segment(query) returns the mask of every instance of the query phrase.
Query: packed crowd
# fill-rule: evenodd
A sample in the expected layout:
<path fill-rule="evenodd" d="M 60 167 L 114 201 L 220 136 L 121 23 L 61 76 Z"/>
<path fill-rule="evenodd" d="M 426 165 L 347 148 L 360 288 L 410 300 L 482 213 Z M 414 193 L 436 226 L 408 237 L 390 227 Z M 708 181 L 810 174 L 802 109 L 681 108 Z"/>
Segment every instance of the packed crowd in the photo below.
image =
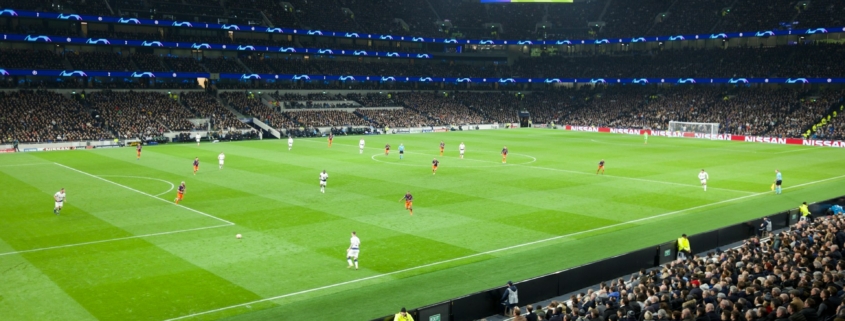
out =
<path fill-rule="evenodd" d="M 182 102 L 199 118 L 204 118 L 209 119 L 209 124 L 212 129 L 241 128 L 249 127 L 238 120 L 236 115 L 218 103 L 216 99 L 205 92 L 184 92 L 179 95 Z"/>
<path fill-rule="evenodd" d="M 154 54 L 146 53 L 133 53 L 130 57 L 139 71 L 170 71 L 171 69 L 167 68 L 162 62 L 159 56 Z"/>
<path fill-rule="evenodd" d="M 386 107 L 399 106 L 398 102 L 394 99 L 394 95 L 389 93 L 368 93 L 364 94 L 348 94 L 346 97 L 359 103 L 363 106 L 368 107 Z"/>
<path fill-rule="evenodd" d="M 0 68 L 7 69 L 63 69 L 63 56 L 52 51 L 42 50 L 14 49 L 4 49 L 0 51 Z"/>
<path fill-rule="evenodd" d="M 209 72 L 216 73 L 242 73 L 246 71 L 236 62 L 235 58 L 223 57 L 218 57 L 216 58 L 206 58 L 201 61 L 207 68 Z"/>
<path fill-rule="evenodd" d="M 254 117 L 272 127 L 277 129 L 284 128 L 292 128 L 296 127 L 294 122 L 280 113 L 273 110 L 262 102 L 260 98 L 250 93 L 242 92 L 225 92 L 220 94 L 221 98 L 237 111 L 248 116 Z"/>
<path fill-rule="evenodd" d="M 178 57 L 172 56 L 170 57 L 163 57 L 163 60 L 166 65 L 169 66 L 171 71 L 192 72 L 206 72 L 205 68 L 200 64 L 198 60 L 192 57 Z"/>
<path fill-rule="evenodd" d="M 844 51 L 845 47 L 838 45 L 815 44 L 813 45 L 783 46 L 768 48 L 734 48 L 697 50 L 693 49 L 679 50 L 668 50 L 645 53 L 641 52 L 630 56 L 601 56 L 564 58 L 558 57 L 523 59 L 511 66 L 511 75 L 523 77 L 623 78 L 696 77 L 745 77 L 749 78 L 756 77 L 764 78 L 781 77 L 836 77 L 845 71 L 845 67 L 835 62 Z"/>
<path fill-rule="evenodd" d="M 300 27 L 298 20 L 292 7 L 285 7 L 279 2 L 268 0 L 249 0 L 245 1 L 241 0 L 225 0 L 225 5 L 230 12 L 245 9 L 260 9 L 265 15 L 276 27 L 298 28 Z"/>
<path fill-rule="evenodd" d="M 239 57 L 240 61 L 253 73 L 268 74 L 276 73 L 268 64 L 264 62 L 265 59 L 260 55 L 246 55 Z"/>
<path fill-rule="evenodd" d="M 431 125 L 450 124 L 479 124 L 491 122 L 490 120 L 477 110 L 461 103 L 455 96 L 442 93 L 409 93 L 406 92 L 397 94 L 397 100 L 401 101 L 404 107 L 414 110 L 434 121 Z"/>
<path fill-rule="evenodd" d="M 444 91 L 353 94 L 271 94 L 278 104 L 273 107 L 261 101 L 260 95 L 247 92 L 225 92 L 220 95 L 224 102 L 243 114 L 258 119 L 277 129 L 294 129 L 310 127 L 334 127 L 376 125 L 394 127 L 451 125 L 518 122 L 520 112 L 527 112 L 534 123 L 550 123 L 602 127 L 667 129 L 669 121 L 720 123 L 720 133 L 775 137 L 803 137 L 815 124 L 818 129 L 809 133 L 819 138 L 842 138 L 843 125 L 836 109 L 845 101 L 845 91 L 789 88 L 754 88 L 730 86 L 591 86 L 578 88 L 524 93 L 503 92 Z M 233 114 L 207 93 L 182 93 L 173 96 L 152 92 L 116 92 L 104 91 L 94 93 L 79 101 L 94 112 L 98 122 L 75 122 L 74 131 L 92 131 L 91 126 L 134 137 L 171 131 L 205 128 L 206 124 L 191 123 L 187 119 L 210 118 L 214 128 L 244 127 Z M 36 95 L 29 91 L 18 94 L 7 94 L 7 101 L 33 100 L 32 105 L 43 109 L 48 97 L 62 106 L 66 99 L 54 94 Z M 21 118 L 21 110 L 10 109 L 6 122 Z M 290 107 L 316 110 L 296 112 L 273 108 Z M 367 109 L 386 105 L 400 105 L 402 109 Z M 319 110 L 315 108 L 356 108 L 354 112 L 335 110 Z M 62 111 L 80 113 L 86 110 L 64 107 Z"/>
<path fill-rule="evenodd" d="M 708 253 L 683 260 L 677 260 L 652 270 L 642 270 L 626 280 L 622 278 L 601 284 L 584 292 L 572 296 L 566 301 L 552 301 L 544 308 L 539 306 L 530 317 L 534 320 L 597 320 L 620 321 L 651 320 L 680 321 L 780 321 L 845 320 L 845 302 L 842 291 L 845 280 L 845 263 L 842 259 L 842 250 L 845 245 L 845 218 L 841 215 L 819 217 L 813 221 L 802 221 L 779 233 L 768 233 L 766 238 L 752 237 L 737 248 Z M 525 321 L 525 314 L 516 318 Z"/>
<path fill-rule="evenodd" d="M 378 124 L 380 128 L 389 127 L 421 127 L 438 125 L 438 123 L 427 117 L 423 116 L 417 112 L 406 108 L 400 109 L 357 109 L 355 113 L 364 119 Z"/>
<path fill-rule="evenodd" d="M 315 110 L 313 111 L 287 111 L 283 113 L 284 116 L 292 120 L 301 126 L 308 127 L 337 127 L 360 126 L 371 125 L 368 121 L 350 112 L 335 110 Z"/>
<path fill-rule="evenodd" d="M 22 91 L 14 92 L 10 91 L 0 92 L 0 144 L 6 144 L 16 140 L 22 143 L 111 139 L 111 134 L 103 129 L 100 119 L 92 116 L 85 108 L 76 101 L 64 95 L 46 91 Z"/>
<path fill-rule="evenodd" d="M 834 140 L 845 140 L 845 117 L 842 116 L 842 111 L 837 111 L 837 115 L 832 117 L 830 122 L 820 128 L 816 132 L 816 137 L 821 139 Z"/>
<path fill-rule="evenodd" d="M 654 26 L 647 34 L 651 36 L 658 36 L 688 34 L 704 33 L 707 32 L 720 21 L 723 15 L 723 10 L 731 6 L 734 0 L 689 0 L 680 4 L 676 4 L 669 9 L 667 16 L 662 16 Z"/>
<path fill-rule="evenodd" d="M 69 52 L 64 55 L 75 69 L 80 70 L 96 70 L 119 71 L 133 71 L 137 69 L 133 67 L 128 55 L 123 55 L 119 53 L 111 52 Z"/>
<path fill-rule="evenodd" d="M 119 133 L 121 137 L 130 137 L 141 138 L 159 135 L 167 131 L 173 131 L 192 130 L 195 126 L 187 119 L 196 118 L 187 109 L 174 99 L 163 93 L 151 92 L 140 92 L 128 91 L 124 92 L 106 91 L 101 91 L 89 94 L 85 100 L 89 107 L 97 111 L 98 115 L 103 119 L 104 125 L 110 131 Z"/>

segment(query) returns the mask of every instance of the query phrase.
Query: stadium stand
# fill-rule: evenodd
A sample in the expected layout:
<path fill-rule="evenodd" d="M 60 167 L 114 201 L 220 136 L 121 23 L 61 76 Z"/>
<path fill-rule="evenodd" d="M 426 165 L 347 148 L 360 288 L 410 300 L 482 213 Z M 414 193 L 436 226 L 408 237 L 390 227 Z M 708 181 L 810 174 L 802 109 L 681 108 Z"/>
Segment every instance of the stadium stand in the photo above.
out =
<path fill-rule="evenodd" d="M 173 56 L 169 57 L 163 57 L 164 64 L 169 67 L 171 71 L 190 72 L 207 72 L 207 70 L 200 64 L 198 60 L 192 57 L 178 57 Z"/>
<path fill-rule="evenodd" d="M 252 73 L 275 73 L 277 72 L 266 63 L 264 58 L 259 54 L 255 54 L 253 55 L 248 55 L 240 56 L 239 59 Z"/>
<path fill-rule="evenodd" d="M 435 121 L 435 125 L 444 124 L 478 124 L 490 122 L 489 120 L 477 110 L 471 109 L 457 101 L 454 96 L 451 97 L 442 93 L 397 93 L 397 99 L 402 103 L 404 107 L 409 108 Z"/>
<path fill-rule="evenodd" d="M 845 91 L 832 89 L 822 91 L 794 88 L 752 88 L 721 86 L 601 86 L 593 88 L 565 89 L 524 93 L 508 92 L 402 92 L 337 95 L 317 94 L 271 94 L 285 108 L 322 109 L 306 112 L 282 112 L 272 109 L 253 94 L 245 92 L 226 92 L 219 94 L 224 101 L 245 115 L 257 118 L 278 129 L 306 127 L 355 126 L 374 124 L 391 127 L 453 125 L 517 122 L 520 110 L 529 112 L 534 123 L 551 123 L 581 126 L 666 129 L 669 121 L 719 122 L 721 133 L 752 136 L 801 137 L 828 115 L 832 117 L 812 133 L 813 137 L 842 138 L 842 121 L 831 113 L 845 101 Z M 214 128 L 246 127 L 211 95 L 197 92 L 180 93 L 181 102 L 162 93 L 142 91 L 128 92 L 94 91 L 82 103 L 100 115 L 104 129 L 133 137 L 170 131 L 189 130 L 196 128 L 188 119 L 210 118 Z M 5 95 L 38 111 L 41 118 L 81 119 L 79 115 L 71 117 L 68 112 L 79 112 L 85 109 L 70 109 L 51 115 L 44 104 L 49 100 L 31 92 L 23 91 L 18 94 L 11 92 Z M 108 88 L 149 88 L 157 85 L 130 83 L 107 83 L 93 87 Z M 108 133 L 92 130 L 101 122 L 84 121 L 87 136 L 76 133 L 67 137 L 99 138 L 90 135 Z M 39 91 L 59 104 L 79 105 L 61 95 Z M 397 110 L 371 110 L 364 107 L 385 107 L 397 105 L 405 107 Z M 6 120 L 18 117 L 22 111 L 5 104 L 12 116 Z M 355 112 L 326 110 L 331 108 L 356 108 Z M 23 135 L 18 129 L 13 129 L 11 135 Z M 35 139 L 31 133 L 25 139 Z M 78 88 L 67 84 L 65 88 Z"/>
<path fill-rule="evenodd" d="M 841 272 L 845 265 L 840 259 L 845 221 L 841 215 L 820 216 L 814 222 L 802 221 L 785 230 L 767 234 L 765 238 L 753 237 L 730 249 L 702 253 L 685 261 L 676 260 L 653 269 L 641 271 L 630 276 L 616 279 L 593 286 L 570 296 L 568 300 L 554 300 L 534 310 L 542 320 L 607 320 L 622 321 L 645 320 L 722 320 L 745 321 L 786 320 L 832 320 L 845 318 L 845 309 L 840 309 L 843 295 L 841 288 L 845 276 Z M 818 253 L 808 259 L 803 253 Z"/>
<path fill-rule="evenodd" d="M 348 31 L 352 32 L 363 31 L 357 24 L 353 15 L 344 12 L 338 4 L 333 0 L 295 0 L 290 2 L 296 9 L 297 17 L 303 27 L 310 27 L 310 29 L 314 29 L 336 31 Z"/>
<path fill-rule="evenodd" d="M 0 67 L 7 69 L 63 69 L 63 56 L 52 51 L 40 50 L 13 49 L 4 49 L 0 51 Z"/>
<path fill-rule="evenodd" d="M 272 97 L 286 109 L 301 109 L 324 108 L 353 108 L 358 106 L 354 102 L 339 94 L 335 95 L 321 94 L 314 94 L 302 95 L 285 93 L 287 94 L 277 94 L 271 94 Z"/>
<path fill-rule="evenodd" d="M 236 115 L 224 107 L 212 96 L 205 92 L 189 92 L 178 95 L 187 108 L 199 118 L 208 118 L 212 129 L 239 128 L 247 128 L 248 126 L 238 120 Z"/>
<path fill-rule="evenodd" d="M 348 94 L 346 97 L 359 103 L 363 106 L 368 107 L 387 107 L 400 106 L 395 99 L 393 94 L 367 93 L 365 94 Z"/>
<path fill-rule="evenodd" d="M 172 98 L 163 93 L 153 92 L 135 92 L 131 91 L 125 92 L 101 91 L 90 94 L 86 101 L 89 107 L 95 110 L 104 120 L 105 127 L 111 131 L 119 133 L 121 137 L 130 137 L 135 138 L 153 136 L 169 131 L 191 130 L 195 126 L 187 120 L 195 117 L 187 109 Z"/>
<path fill-rule="evenodd" d="M 371 125 L 369 122 L 353 113 L 345 111 L 333 110 L 315 110 L 313 111 L 287 111 L 283 113 L 285 117 L 292 120 L 300 126 L 309 127 L 338 127 Z"/>
<path fill-rule="evenodd" d="M 672 35 L 702 33 L 708 32 L 721 21 L 723 14 L 723 10 L 730 7 L 734 0 L 691 0 L 676 4 L 669 8 L 667 16 L 661 17 L 648 34 L 652 36 L 661 35 Z"/>
<path fill-rule="evenodd" d="M 579 39 L 584 38 L 588 39 L 594 37 L 595 31 L 588 27 L 588 22 L 597 21 L 607 1 L 599 0 L 589 0 L 564 6 L 549 6 L 548 9 L 547 21 L 551 23 L 551 28 L 545 31 L 545 38 L 550 39 Z"/>
<path fill-rule="evenodd" d="M 841 26 L 845 21 L 845 4 L 840 1 L 832 0 L 818 0 L 810 2 L 809 6 L 799 6 L 801 13 L 798 17 L 799 24 L 795 27 L 802 28 L 810 28 L 834 26 Z"/>
<path fill-rule="evenodd" d="M 794 22 L 793 18 L 800 12 L 796 6 L 797 2 L 788 0 L 772 0 L 770 1 L 737 1 L 729 13 L 724 16 L 724 20 L 717 30 L 722 32 L 757 31 L 762 30 L 785 29 Z M 800 27 L 810 27 L 805 25 Z"/>
<path fill-rule="evenodd" d="M 97 70 L 120 71 L 132 71 L 137 69 L 133 67 L 128 56 L 123 55 L 119 53 L 109 52 L 78 52 L 74 53 L 67 53 L 65 56 L 75 69 L 80 70 Z"/>
<path fill-rule="evenodd" d="M 436 16 L 429 6 L 422 5 L 418 2 L 405 0 L 379 1 L 380 2 L 368 1 L 361 1 L 339 0 L 341 7 L 346 7 L 355 13 L 355 20 L 360 25 L 362 30 L 372 33 L 380 33 L 398 35 L 425 36 L 435 34 L 437 31 L 435 27 Z M 407 25 L 407 30 L 401 25 L 393 20 L 395 19 L 402 19 Z"/>
<path fill-rule="evenodd" d="M 153 54 L 141 53 L 135 53 L 130 56 L 133 63 L 137 66 L 137 70 L 144 71 L 170 71 L 171 69 L 166 67 L 161 60 L 159 56 Z"/>
<path fill-rule="evenodd" d="M 207 68 L 209 72 L 218 73 L 240 73 L 247 72 L 235 60 L 237 58 L 225 57 L 219 57 L 215 58 L 206 58 L 201 61 Z"/>
<path fill-rule="evenodd" d="M 433 121 L 429 118 L 425 117 L 414 111 L 406 108 L 401 109 L 357 109 L 355 113 L 365 119 L 379 125 L 379 127 L 384 127 L 388 126 L 393 128 L 398 127 L 411 127 L 434 126 L 438 124 L 437 122 Z"/>
<path fill-rule="evenodd" d="M 278 129 L 293 128 L 297 127 L 294 122 L 280 113 L 271 109 L 263 103 L 259 98 L 252 96 L 248 93 L 244 92 L 225 92 L 220 94 L 220 97 L 226 101 L 229 105 L 242 114 L 254 117 L 274 128 Z"/>
<path fill-rule="evenodd" d="M 74 100 L 60 94 L 46 91 L 26 91 L 22 90 L 16 92 L 10 91 L 0 92 L 0 111 L 2 115 L 0 119 L 0 143 L 8 143 L 16 139 L 24 143 L 65 141 L 96 140 L 109 139 L 113 136 L 102 128 L 102 123 L 100 119 L 92 116 L 87 109 Z"/>
<path fill-rule="evenodd" d="M 423 6 L 418 1 L 394 0 L 377 3 L 346 0 L 298 0 L 280 3 L 265 0 L 227 1 L 223 4 L 200 1 L 161 1 L 119 0 L 111 3 L 113 11 L 102 1 L 88 1 L 80 3 L 68 1 L 36 1 L 24 2 L 4 0 L 0 5 L 6 8 L 116 16 L 237 24 L 265 24 L 264 16 L 276 27 L 300 28 L 336 31 L 435 37 L 449 37 L 454 36 L 475 38 L 534 39 L 553 36 L 614 38 L 659 35 L 753 31 L 780 29 L 842 26 L 845 13 L 845 4 L 835 0 L 802 1 L 786 0 L 767 1 L 755 0 L 731 1 L 732 0 L 670 2 L 657 0 L 634 2 L 612 1 L 602 17 L 602 12 L 609 0 L 592 0 L 567 4 L 483 4 L 471 1 L 430 0 Z M 606 22 L 605 27 L 591 29 L 586 24 L 600 18 Z M 547 30 L 537 30 L 536 23 L 549 22 L 552 26 Z M 501 23 L 502 33 L 496 28 L 483 28 L 486 23 Z M 437 25 L 436 21 L 447 21 L 453 26 Z M 398 23 L 396 19 L 401 19 L 405 24 Z"/>

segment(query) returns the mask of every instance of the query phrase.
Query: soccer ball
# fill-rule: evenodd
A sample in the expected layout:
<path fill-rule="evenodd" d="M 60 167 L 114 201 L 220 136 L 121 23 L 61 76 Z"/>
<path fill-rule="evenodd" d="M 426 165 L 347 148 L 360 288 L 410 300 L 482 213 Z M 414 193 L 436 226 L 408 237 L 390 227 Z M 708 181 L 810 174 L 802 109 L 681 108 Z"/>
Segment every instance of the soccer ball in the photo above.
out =
<path fill-rule="evenodd" d="M 241 239 L 242 237 L 242 235 L 241 234 L 237 234 L 236 237 L 237 239 Z"/>

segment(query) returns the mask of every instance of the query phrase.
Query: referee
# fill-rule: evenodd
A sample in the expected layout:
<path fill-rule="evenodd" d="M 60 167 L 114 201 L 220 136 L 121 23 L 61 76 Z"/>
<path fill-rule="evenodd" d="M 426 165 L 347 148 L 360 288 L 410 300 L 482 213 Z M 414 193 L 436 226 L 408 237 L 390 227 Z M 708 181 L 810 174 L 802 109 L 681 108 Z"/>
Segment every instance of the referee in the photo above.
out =
<path fill-rule="evenodd" d="M 782 192 L 782 173 L 777 170 L 776 169 L 776 174 L 775 185 L 776 185 L 775 189 L 775 193 L 777 194 L 781 194 Z"/>

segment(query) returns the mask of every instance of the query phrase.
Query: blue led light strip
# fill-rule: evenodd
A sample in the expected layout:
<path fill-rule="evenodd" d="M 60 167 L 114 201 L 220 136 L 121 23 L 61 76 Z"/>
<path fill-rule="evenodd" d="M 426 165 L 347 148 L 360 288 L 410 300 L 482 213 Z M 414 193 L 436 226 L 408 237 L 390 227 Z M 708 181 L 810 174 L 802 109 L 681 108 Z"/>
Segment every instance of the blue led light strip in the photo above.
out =
<path fill-rule="evenodd" d="M 269 52 L 326 55 L 343 55 L 373 57 L 426 59 L 432 58 L 429 54 L 415 53 L 385 52 L 358 50 L 344 50 L 328 49 L 284 47 L 225 44 L 194 43 L 184 42 L 172 42 L 129 40 L 109 38 L 88 38 L 59 36 L 37 35 L 2 34 L 2 41 L 15 41 L 75 44 L 81 44 L 115 46 L 128 46 L 151 47 L 178 49 L 230 50 L 243 51 Z"/>
<path fill-rule="evenodd" d="M 196 22 L 143 19 L 102 16 L 38 12 L 9 9 L 0 10 L 0 16 L 13 16 L 31 18 L 69 20 L 141 25 L 164 27 L 174 27 L 212 29 L 235 31 L 247 31 L 297 35 L 320 36 L 415 42 L 449 44 L 513 45 L 566 45 L 589 44 L 612 44 L 645 42 L 740 38 L 792 35 L 805 35 L 827 33 L 840 33 L 845 32 L 845 27 L 836 27 L 788 30 L 769 30 L 745 32 L 706 34 L 674 35 L 653 37 L 637 37 L 579 40 L 476 40 L 384 35 L 374 34 L 281 28 L 273 28 L 258 26 L 245 26 Z"/>
<path fill-rule="evenodd" d="M 219 79 L 264 80 L 284 81 L 291 80 L 316 81 L 373 81 L 386 82 L 390 81 L 401 82 L 464 83 L 543 83 L 547 84 L 560 83 L 620 84 L 637 84 L 641 85 L 652 84 L 758 84 L 808 84 L 845 83 L 845 78 L 619 78 L 615 79 L 595 78 L 476 78 L 432 77 L 337 75 L 275 74 L 261 74 L 219 73 Z M 210 73 L 180 72 L 137 72 L 103 71 L 61 70 L 40 70 L 0 69 L 0 76 L 40 76 L 63 77 L 117 77 L 140 78 L 210 78 Z"/>

